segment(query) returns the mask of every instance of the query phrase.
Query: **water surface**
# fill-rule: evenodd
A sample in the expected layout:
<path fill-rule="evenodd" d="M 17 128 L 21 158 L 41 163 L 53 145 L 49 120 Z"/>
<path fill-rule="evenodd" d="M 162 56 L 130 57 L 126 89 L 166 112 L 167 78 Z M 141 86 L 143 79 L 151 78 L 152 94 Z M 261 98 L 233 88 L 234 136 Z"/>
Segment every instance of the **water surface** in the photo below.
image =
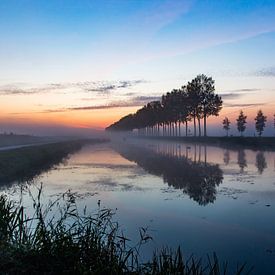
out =
<path fill-rule="evenodd" d="M 115 218 L 124 230 L 126 235 L 137 241 L 139 226 L 148 227 L 149 232 L 153 237 L 153 241 L 144 247 L 144 258 L 148 257 L 155 248 L 160 248 L 166 245 L 173 247 L 182 246 L 184 252 L 188 255 L 194 254 L 199 257 L 215 251 L 221 260 L 227 260 L 234 264 L 246 262 L 251 265 L 255 265 L 255 274 L 274 274 L 275 262 L 275 153 L 249 150 L 230 150 L 209 146 L 160 141 L 141 141 L 129 139 L 111 143 L 87 146 L 50 171 L 43 173 L 30 184 L 30 190 L 34 193 L 39 183 L 43 181 L 44 201 L 70 189 L 75 193 L 80 210 L 85 206 L 91 211 L 97 208 L 99 199 L 101 206 L 117 209 Z M 2 188 L 4 192 L 17 199 L 21 193 L 19 187 L 16 183 L 10 187 Z M 27 192 L 22 197 L 27 206 L 32 202 Z"/>

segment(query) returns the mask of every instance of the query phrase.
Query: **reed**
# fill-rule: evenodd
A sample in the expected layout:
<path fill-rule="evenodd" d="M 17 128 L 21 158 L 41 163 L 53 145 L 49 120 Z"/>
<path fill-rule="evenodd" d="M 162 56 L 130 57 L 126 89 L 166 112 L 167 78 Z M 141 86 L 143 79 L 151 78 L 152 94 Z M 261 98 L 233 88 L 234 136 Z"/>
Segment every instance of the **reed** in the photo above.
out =
<path fill-rule="evenodd" d="M 152 260 L 145 263 L 140 261 L 140 248 L 146 243 L 152 239 L 148 234 L 146 228 L 140 228 L 140 240 L 134 245 L 129 245 L 131 241 L 121 233 L 118 223 L 113 221 L 114 212 L 109 209 L 99 207 L 94 214 L 87 214 L 86 208 L 81 215 L 77 209 L 74 194 L 67 192 L 53 202 L 43 205 L 41 201 L 41 188 L 33 202 L 33 211 L 28 210 L 28 216 L 24 206 L 11 201 L 4 195 L 0 196 L 0 269 L 3 274 L 184 274 L 207 274 L 211 275 L 228 274 L 227 265 L 220 265 L 217 256 L 209 257 L 206 262 L 191 256 L 186 260 L 180 249 L 174 250 L 166 248 L 154 253 Z M 235 274 L 249 274 L 250 270 L 244 265 L 238 267 Z"/>

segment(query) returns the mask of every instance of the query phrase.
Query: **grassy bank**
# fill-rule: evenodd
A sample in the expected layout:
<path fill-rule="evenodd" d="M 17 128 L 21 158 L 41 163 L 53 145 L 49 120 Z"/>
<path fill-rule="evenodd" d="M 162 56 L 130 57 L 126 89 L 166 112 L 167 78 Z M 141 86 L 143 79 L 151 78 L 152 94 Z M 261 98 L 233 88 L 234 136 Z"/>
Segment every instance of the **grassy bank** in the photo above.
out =
<path fill-rule="evenodd" d="M 170 141 L 185 142 L 192 143 L 209 144 L 218 146 L 226 148 L 245 148 L 255 150 L 275 150 L 275 137 L 190 137 L 173 137 L 153 136 L 142 136 L 142 138 L 151 139 L 165 140 Z"/>
<path fill-rule="evenodd" d="M 249 269 L 243 265 L 236 268 L 236 272 L 227 272 L 227 265 L 221 265 L 215 255 L 204 261 L 194 258 L 186 259 L 182 254 L 180 248 L 176 251 L 165 249 L 157 253 L 146 263 L 140 263 L 140 247 L 151 239 L 144 228 L 140 228 L 140 241 L 135 245 L 130 247 L 127 239 L 120 231 L 117 223 L 113 222 L 113 211 L 99 208 L 94 215 L 79 214 L 73 195 L 68 192 L 61 197 L 64 201 L 58 200 L 43 208 L 40 199 L 41 191 L 37 199 L 33 201 L 33 217 L 28 217 L 23 206 L 10 201 L 4 196 L 0 196 L 0 266 L 1 274 L 109 274 L 183 274 L 191 274 L 196 275 L 207 274 L 211 275 L 224 274 L 248 274 Z"/>
<path fill-rule="evenodd" d="M 32 146 L 9 150 L 0 152 L 0 184 L 6 184 L 10 183 L 14 181 L 26 181 L 30 180 L 37 175 L 44 171 L 46 171 L 59 163 L 70 154 L 80 149 L 83 145 L 88 144 L 93 144 L 105 141 L 104 140 L 94 139 L 85 139 L 81 140 L 77 140 L 65 141 L 60 142 L 41 145 Z"/>
<path fill-rule="evenodd" d="M 41 143 L 50 140 L 50 138 L 40 137 L 31 136 L 27 135 L 6 134 L 0 134 L 0 149 L 1 147 L 10 146 L 23 145 Z"/>

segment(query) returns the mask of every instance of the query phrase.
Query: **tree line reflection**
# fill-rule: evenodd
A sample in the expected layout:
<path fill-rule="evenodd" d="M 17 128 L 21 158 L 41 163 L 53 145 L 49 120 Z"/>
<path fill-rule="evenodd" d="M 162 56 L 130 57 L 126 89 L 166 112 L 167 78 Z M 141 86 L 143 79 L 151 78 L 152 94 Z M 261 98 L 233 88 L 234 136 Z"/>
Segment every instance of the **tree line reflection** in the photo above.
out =
<path fill-rule="evenodd" d="M 267 167 L 267 164 L 264 152 L 260 151 L 256 153 L 255 165 L 257 169 L 259 174 L 262 174 Z M 237 163 L 240 169 L 240 173 L 244 173 L 246 166 L 247 168 L 247 163 L 246 154 L 244 150 L 243 149 L 239 149 L 237 152 Z M 230 152 L 229 150 L 225 150 L 224 152 L 224 156 L 223 160 L 225 165 L 228 165 L 230 161 Z"/>
<path fill-rule="evenodd" d="M 205 146 L 204 161 L 201 160 L 202 156 L 200 147 L 195 153 L 194 160 L 190 159 L 188 155 L 189 148 L 187 146 L 185 154 L 177 147 L 167 147 L 166 151 L 159 148 L 146 148 L 132 145 L 130 146 L 122 145 L 124 146 L 118 146 L 116 149 L 121 156 L 136 163 L 146 171 L 154 175 L 161 176 L 164 182 L 173 187 L 181 190 L 200 205 L 206 205 L 215 201 L 217 192 L 216 187 L 223 182 L 223 173 L 218 164 L 211 164 L 207 163 L 206 150 Z"/>

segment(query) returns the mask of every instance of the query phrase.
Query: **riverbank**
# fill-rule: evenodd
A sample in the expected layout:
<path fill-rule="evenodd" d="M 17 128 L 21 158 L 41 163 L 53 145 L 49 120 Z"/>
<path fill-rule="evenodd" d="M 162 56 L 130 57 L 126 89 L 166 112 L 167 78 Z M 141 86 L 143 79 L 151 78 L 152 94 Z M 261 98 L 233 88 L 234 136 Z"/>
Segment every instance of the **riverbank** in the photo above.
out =
<path fill-rule="evenodd" d="M 20 135 L 14 134 L 10 133 L 12 134 L 0 134 L 0 148 L 4 147 L 15 146 L 32 144 L 36 144 L 50 142 L 56 141 L 58 140 L 52 137 L 40 137 L 28 135 Z"/>
<path fill-rule="evenodd" d="M 191 143 L 195 143 L 209 145 L 213 145 L 225 148 L 236 149 L 240 148 L 245 149 L 245 148 L 253 150 L 268 150 L 275 151 L 275 137 L 190 137 L 174 137 L 152 136 L 141 136 L 140 138 L 159 140 L 171 141 Z"/>
<path fill-rule="evenodd" d="M 37 175 L 52 168 L 53 166 L 58 164 L 71 154 L 79 150 L 83 146 L 87 144 L 94 144 L 99 143 L 106 142 L 106 140 L 100 139 L 80 139 L 78 140 L 71 140 L 56 142 L 45 144 L 39 145 L 23 147 L 14 149 L 2 151 L 0 154 L 0 184 L 5 185 L 15 181 L 27 181 L 33 179 Z"/>

